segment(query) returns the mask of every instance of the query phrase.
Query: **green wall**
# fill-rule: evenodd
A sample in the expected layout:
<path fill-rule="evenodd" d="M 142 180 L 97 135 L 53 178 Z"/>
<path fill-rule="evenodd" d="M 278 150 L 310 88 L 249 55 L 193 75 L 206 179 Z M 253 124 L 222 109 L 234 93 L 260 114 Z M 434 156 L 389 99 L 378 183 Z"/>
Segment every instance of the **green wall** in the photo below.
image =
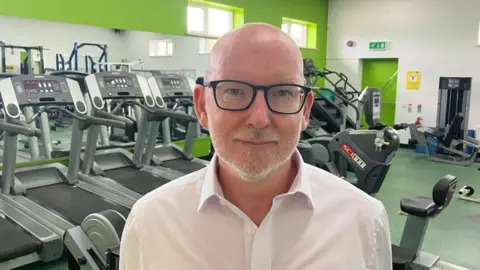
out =
<path fill-rule="evenodd" d="M 368 86 L 381 89 L 381 114 L 380 121 L 392 127 L 395 123 L 396 96 L 397 90 L 397 76 L 392 77 L 398 69 L 398 59 L 363 59 L 362 72 L 362 89 Z M 385 84 L 392 78 L 392 79 L 386 86 Z"/>
<path fill-rule="evenodd" d="M 80 1 L 62 0 L 0 0 L 0 15 L 37 19 L 103 27 L 153 32 L 176 35 L 184 35 L 186 31 L 186 12 L 187 0 L 84 0 Z M 281 27 L 282 16 L 317 23 L 317 49 L 306 49 L 302 50 L 304 57 L 312 58 L 320 70 L 325 67 L 327 24 L 328 0 L 212 0 L 215 2 L 244 8 L 245 16 L 245 23 L 252 22 L 264 22 Z"/>

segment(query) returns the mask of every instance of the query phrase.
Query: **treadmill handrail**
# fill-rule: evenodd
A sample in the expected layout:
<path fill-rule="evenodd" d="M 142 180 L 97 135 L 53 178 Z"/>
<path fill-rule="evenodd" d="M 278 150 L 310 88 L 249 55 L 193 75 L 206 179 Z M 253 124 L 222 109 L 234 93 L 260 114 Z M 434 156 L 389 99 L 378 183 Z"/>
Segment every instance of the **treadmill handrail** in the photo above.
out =
<path fill-rule="evenodd" d="M 173 118 L 171 119 L 181 120 L 193 123 L 197 122 L 198 120 L 197 118 L 191 115 L 181 112 L 174 111 L 162 109 L 158 109 L 149 113 L 148 118 L 147 116 L 148 121 L 162 121 L 167 118 Z"/>
<path fill-rule="evenodd" d="M 147 121 L 151 122 L 152 121 L 162 121 L 167 118 L 172 118 L 177 120 L 181 120 L 193 123 L 197 122 L 198 120 L 196 117 L 182 112 L 178 112 L 170 110 L 158 108 L 155 109 L 149 108 L 140 103 L 136 101 L 131 102 L 140 107 L 144 110 L 148 112 Z"/>
<path fill-rule="evenodd" d="M 131 119 L 120 115 L 116 115 L 102 110 L 96 110 L 95 113 L 100 119 L 91 119 L 94 121 L 98 121 L 103 122 L 102 125 L 106 125 L 107 122 L 111 122 L 107 125 L 118 128 L 125 129 L 129 127 L 133 127 L 136 123 Z"/>
<path fill-rule="evenodd" d="M 8 123 L 4 121 L 0 121 L 0 129 L 12 134 L 13 135 L 20 135 L 18 134 L 24 135 L 30 137 L 41 137 L 41 130 L 37 128 L 35 128 L 28 126 L 22 124 L 20 120 L 18 123 Z"/>
<path fill-rule="evenodd" d="M 86 116 L 84 122 L 91 125 L 95 125 L 102 126 L 100 125 L 108 126 L 121 129 L 126 129 L 127 125 L 125 122 L 117 120 L 104 118 L 100 117 L 90 116 Z"/>

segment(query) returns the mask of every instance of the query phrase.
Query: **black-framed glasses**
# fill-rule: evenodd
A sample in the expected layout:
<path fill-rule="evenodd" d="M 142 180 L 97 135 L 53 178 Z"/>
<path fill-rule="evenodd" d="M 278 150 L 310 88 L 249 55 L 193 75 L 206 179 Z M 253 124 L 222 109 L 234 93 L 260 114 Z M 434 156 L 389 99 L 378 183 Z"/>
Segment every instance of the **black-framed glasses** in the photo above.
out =
<path fill-rule="evenodd" d="M 205 87 L 211 87 L 214 92 L 214 98 L 217 106 L 223 110 L 234 111 L 240 111 L 248 109 L 253 103 L 257 95 L 258 90 L 263 90 L 264 97 L 269 110 L 276 113 L 283 114 L 295 114 L 299 112 L 304 105 L 307 95 L 311 90 L 311 88 L 306 86 L 294 84 L 278 84 L 265 86 L 257 85 L 235 80 L 217 80 L 206 83 Z"/>

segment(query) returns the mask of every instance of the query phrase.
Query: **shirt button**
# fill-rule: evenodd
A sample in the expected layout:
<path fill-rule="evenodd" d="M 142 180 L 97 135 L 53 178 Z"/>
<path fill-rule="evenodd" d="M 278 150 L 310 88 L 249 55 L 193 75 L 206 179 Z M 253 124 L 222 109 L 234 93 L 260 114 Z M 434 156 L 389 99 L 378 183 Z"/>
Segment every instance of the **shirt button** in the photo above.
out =
<path fill-rule="evenodd" d="M 250 235 L 254 235 L 255 234 L 255 230 L 251 228 L 247 230 L 247 233 Z"/>

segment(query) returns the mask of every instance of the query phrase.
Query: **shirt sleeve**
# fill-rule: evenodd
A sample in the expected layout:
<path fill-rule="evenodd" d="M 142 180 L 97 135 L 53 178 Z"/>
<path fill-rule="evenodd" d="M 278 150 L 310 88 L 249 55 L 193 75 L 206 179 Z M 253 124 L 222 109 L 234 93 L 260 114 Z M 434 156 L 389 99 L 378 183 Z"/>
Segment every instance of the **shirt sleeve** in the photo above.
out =
<path fill-rule="evenodd" d="M 393 266 L 392 261 L 392 252 L 390 232 L 388 216 L 384 207 L 382 203 L 379 202 L 380 208 L 378 221 L 376 222 L 375 243 L 374 257 L 373 264 L 371 270 L 392 270 Z"/>
<path fill-rule="evenodd" d="M 136 225 L 136 220 L 134 214 L 130 213 L 129 217 L 128 217 L 123 231 L 122 236 L 120 247 L 119 270 L 135 270 L 142 269 L 141 264 L 141 253 L 142 251 L 140 243 L 140 237 L 137 230 Z"/>

